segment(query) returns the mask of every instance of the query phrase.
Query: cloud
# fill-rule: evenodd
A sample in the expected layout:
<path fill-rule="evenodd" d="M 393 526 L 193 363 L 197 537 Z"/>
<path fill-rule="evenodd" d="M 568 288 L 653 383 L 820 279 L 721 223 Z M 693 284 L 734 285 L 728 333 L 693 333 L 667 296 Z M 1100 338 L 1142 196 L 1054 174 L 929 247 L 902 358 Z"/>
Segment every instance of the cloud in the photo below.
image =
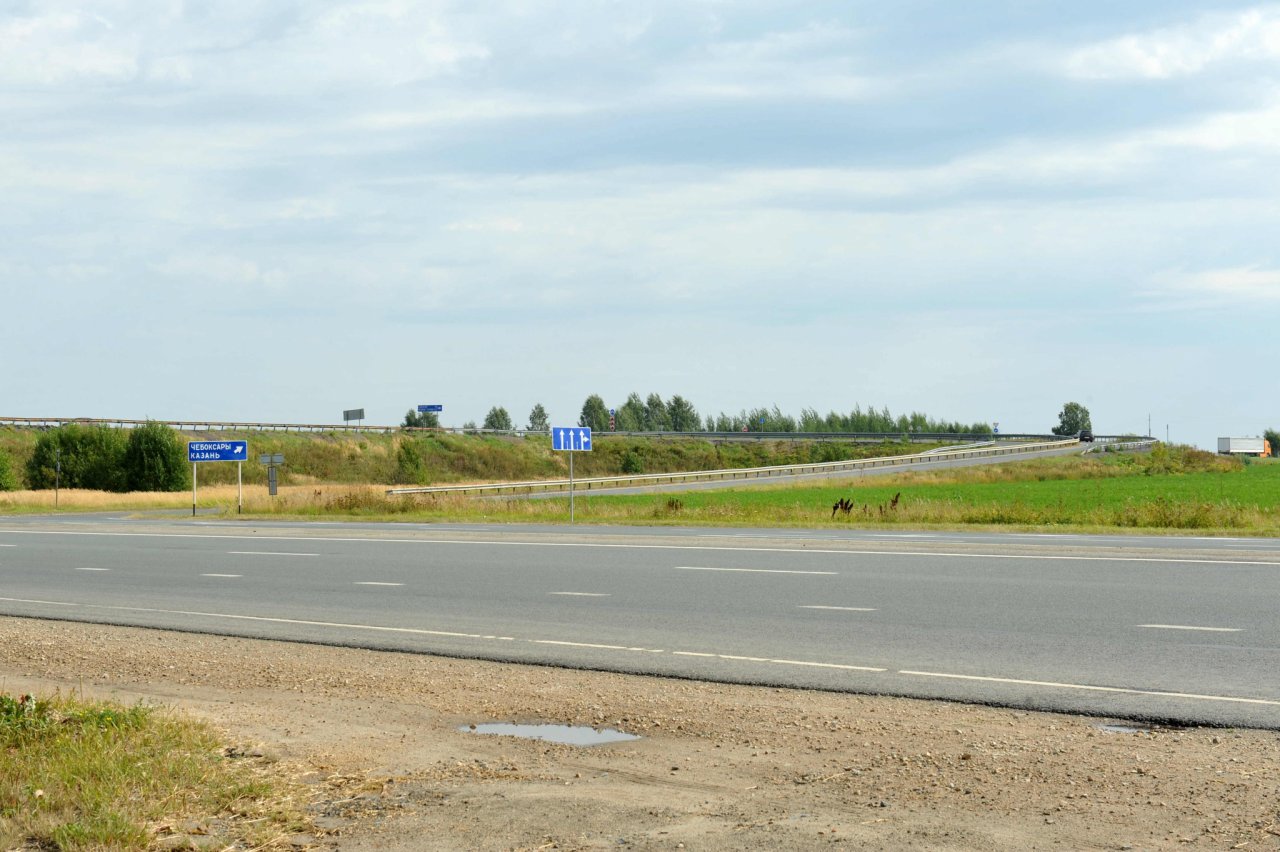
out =
<path fill-rule="evenodd" d="M 117 83 L 134 78 L 138 71 L 136 34 L 116 30 L 105 19 L 80 13 L 58 12 L 34 17 L 0 18 L 0 84 L 43 87 L 69 84 Z"/>
<path fill-rule="evenodd" d="M 1215 65 L 1243 61 L 1280 61 L 1280 10 L 1272 5 L 1248 10 L 1233 16 L 1214 15 L 1206 16 L 1191 24 L 1125 36 L 1080 48 L 1067 55 L 1064 64 L 1068 76 L 1083 79 L 1165 79 L 1196 75 Z"/>
<path fill-rule="evenodd" d="M 1150 293 L 1154 296 L 1174 295 L 1193 300 L 1199 304 L 1238 307 L 1245 305 L 1259 306 L 1280 303 L 1280 269 L 1271 269 L 1256 265 L 1207 270 L 1191 273 L 1166 274 L 1158 279 L 1157 288 Z"/>

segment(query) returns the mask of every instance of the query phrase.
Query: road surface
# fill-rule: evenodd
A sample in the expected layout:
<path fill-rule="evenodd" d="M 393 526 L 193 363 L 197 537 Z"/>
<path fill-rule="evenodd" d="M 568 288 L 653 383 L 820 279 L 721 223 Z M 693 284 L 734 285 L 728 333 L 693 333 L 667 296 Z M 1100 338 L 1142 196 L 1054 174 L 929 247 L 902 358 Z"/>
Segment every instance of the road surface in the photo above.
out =
<path fill-rule="evenodd" d="M 1280 540 L 1211 539 L 801 530 L 585 528 L 150 520 L 97 515 L 0 518 L 0 614 L 121 624 L 724 681 L 957 700 L 1120 717 L 1280 729 L 1280 618 Z"/>

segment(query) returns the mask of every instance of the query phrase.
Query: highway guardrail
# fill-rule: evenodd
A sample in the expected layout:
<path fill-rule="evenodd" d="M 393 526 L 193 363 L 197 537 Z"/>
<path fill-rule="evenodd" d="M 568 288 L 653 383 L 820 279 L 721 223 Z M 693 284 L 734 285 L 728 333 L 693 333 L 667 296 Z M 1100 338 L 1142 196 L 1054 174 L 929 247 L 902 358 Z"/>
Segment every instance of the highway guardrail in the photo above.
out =
<path fill-rule="evenodd" d="M 574 479 L 572 485 L 575 491 L 587 491 L 634 487 L 650 487 L 681 483 L 756 479 L 834 473 L 938 463 L 959 458 L 979 458 L 1023 454 L 1079 444 L 1076 438 L 1064 440 L 974 448 L 954 448 L 948 451 L 832 462 L 658 474 L 642 474 Z M 568 491 L 571 483 L 568 479 L 465 485 L 413 487 L 387 489 L 386 495 L 434 494 L 515 495 Z"/>

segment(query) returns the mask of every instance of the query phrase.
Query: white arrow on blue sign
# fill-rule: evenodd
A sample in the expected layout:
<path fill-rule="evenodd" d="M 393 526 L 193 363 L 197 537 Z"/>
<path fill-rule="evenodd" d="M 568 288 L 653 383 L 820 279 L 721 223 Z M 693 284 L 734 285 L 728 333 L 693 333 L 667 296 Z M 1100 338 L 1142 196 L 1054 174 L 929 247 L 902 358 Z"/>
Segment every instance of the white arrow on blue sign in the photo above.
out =
<path fill-rule="evenodd" d="M 591 428 L 583 427 L 554 427 L 552 431 L 553 443 L 553 450 L 560 451 L 591 451 Z"/>
<path fill-rule="evenodd" d="M 247 441 L 204 441 L 200 442 L 188 442 L 188 453 L 190 462 L 230 461 L 244 461 L 247 457 Z"/>

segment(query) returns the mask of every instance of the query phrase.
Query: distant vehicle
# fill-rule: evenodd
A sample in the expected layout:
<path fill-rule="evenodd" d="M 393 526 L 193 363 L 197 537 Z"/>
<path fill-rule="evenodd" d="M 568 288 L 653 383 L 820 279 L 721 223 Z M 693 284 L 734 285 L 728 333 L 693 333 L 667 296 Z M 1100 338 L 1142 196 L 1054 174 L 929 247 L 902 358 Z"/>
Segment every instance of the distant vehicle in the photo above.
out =
<path fill-rule="evenodd" d="M 1094 436 L 1091 430 L 1087 429 L 1082 429 L 1079 433 L 1078 440 L 1082 442 L 1094 442 Z"/>
<path fill-rule="evenodd" d="M 1265 438 L 1249 437 L 1218 437 L 1218 453 L 1232 455 L 1250 455 L 1262 457 L 1270 456 L 1272 452 L 1269 442 Z"/>

